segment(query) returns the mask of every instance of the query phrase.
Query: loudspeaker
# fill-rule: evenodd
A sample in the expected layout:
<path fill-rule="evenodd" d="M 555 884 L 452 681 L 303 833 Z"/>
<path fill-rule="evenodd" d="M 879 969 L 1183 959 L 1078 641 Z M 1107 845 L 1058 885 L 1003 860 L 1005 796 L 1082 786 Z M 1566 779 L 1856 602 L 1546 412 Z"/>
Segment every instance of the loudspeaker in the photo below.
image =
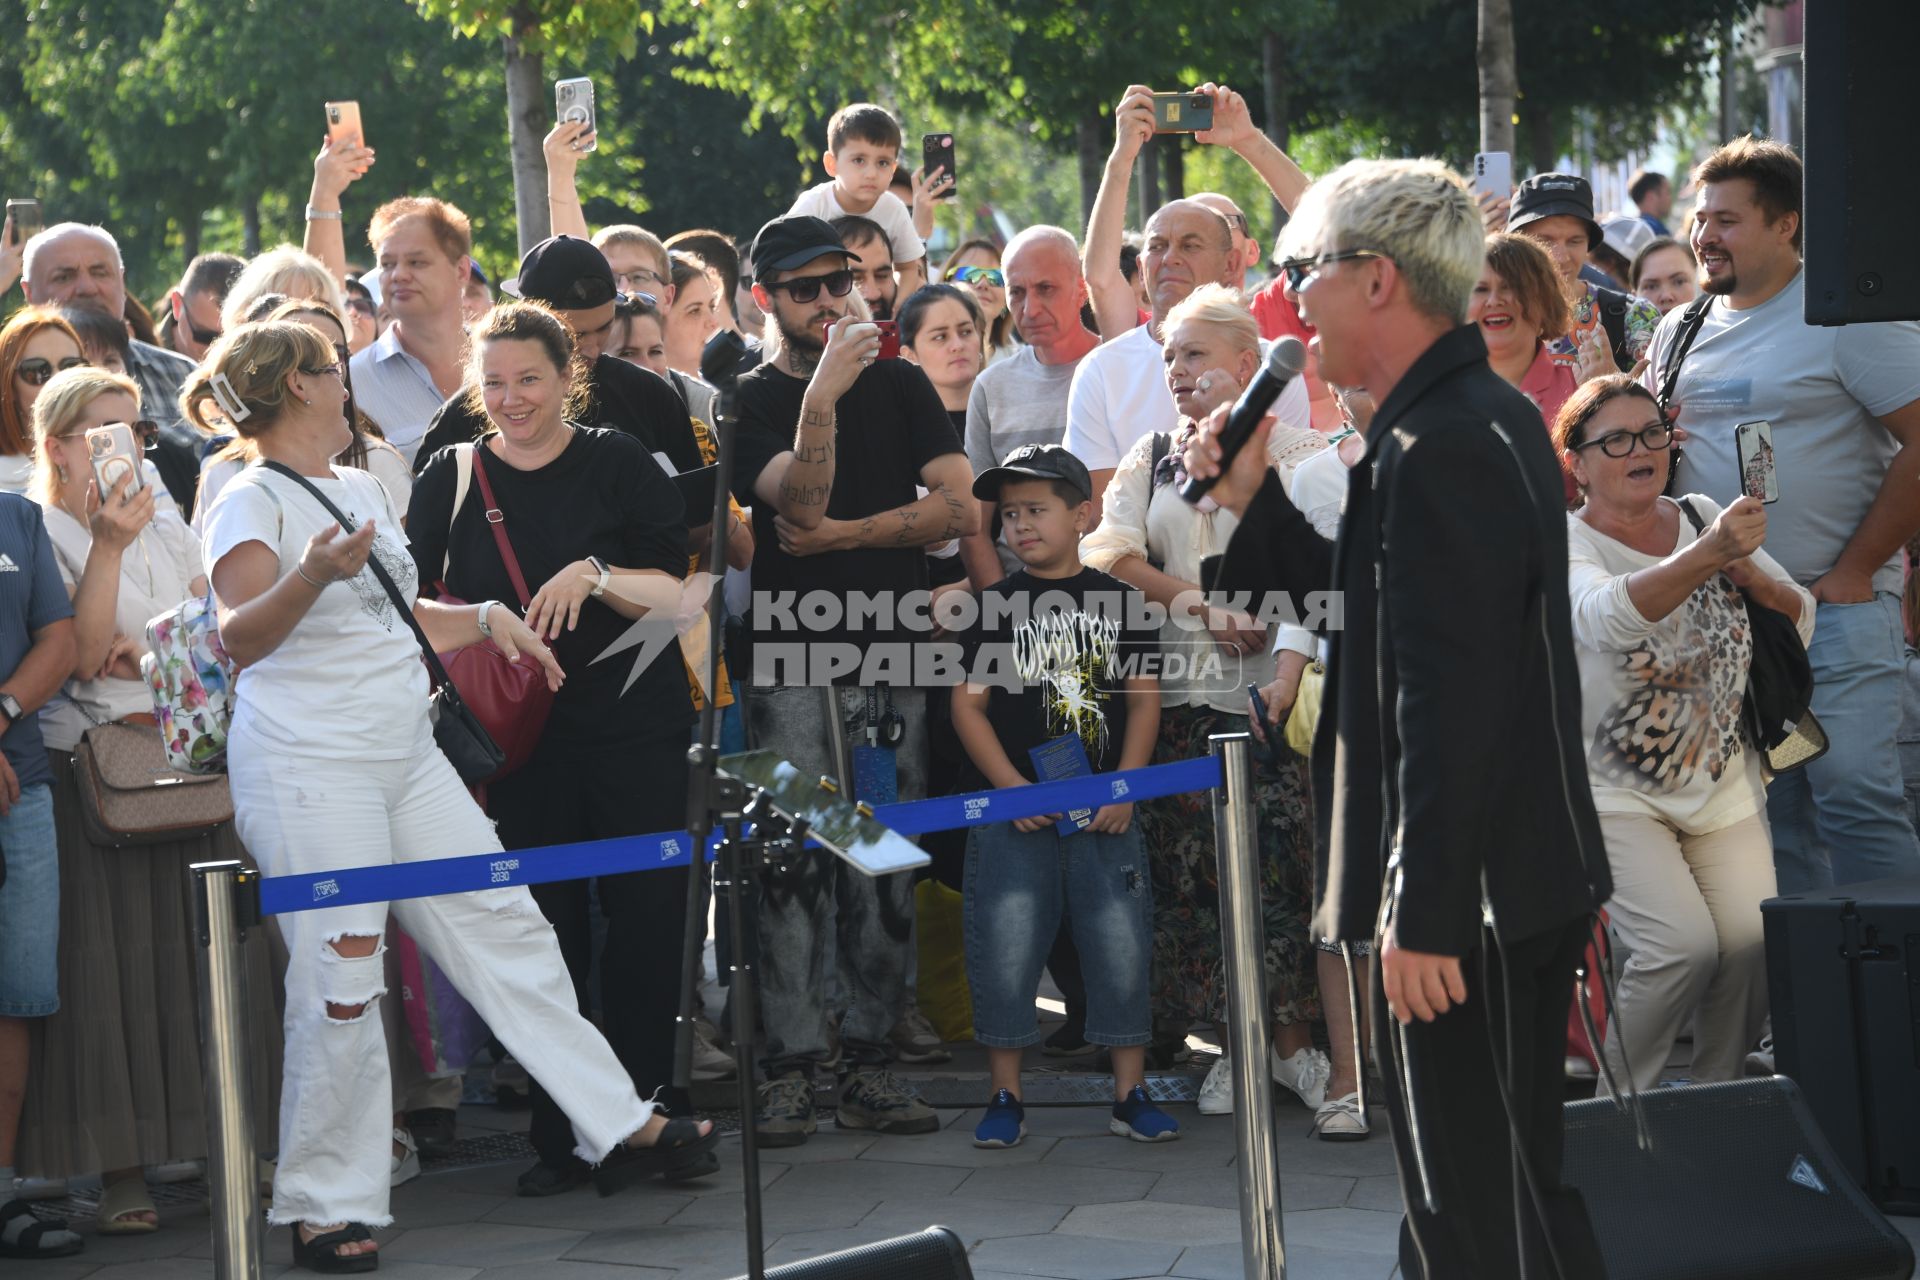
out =
<path fill-rule="evenodd" d="M 1777 1068 L 1801 1084 L 1821 1127 L 1850 1174 L 1883 1209 L 1920 1214 L 1920 877 L 1901 877 L 1783 896 L 1762 903 Z"/>
<path fill-rule="evenodd" d="M 1642 1150 L 1632 1116 L 1609 1098 L 1567 1104 L 1563 1181 L 1582 1192 L 1611 1280 L 1908 1280 L 1915 1263 L 1911 1247 L 1862 1194 L 1826 1144 L 1793 1081 L 1778 1077 L 1654 1090 L 1640 1095 L 1651 1143 Z"/>
<path fill-rule="evenodd" d="M 1903 131 L 1897 122 L 1911 119 L 1911 52 L 1920 46 L 1920 6 L 1903 0 L 1814 0 L 1804 6 L 1804 191 L 1805 321 L 1825 325 L 1920 318 L 1920 257 L 1911 250 L 1911 227 L 1920 202 L 1920 173 L 1897 137 Z"/>
<path fill-rule="evenodd" d="M 951 1229 L 935 1225 L 917 1234 L 903 1236 L 772 1268 L 765 1272 L 766 1280 L 973 1280 L 964 1245 Z"/>

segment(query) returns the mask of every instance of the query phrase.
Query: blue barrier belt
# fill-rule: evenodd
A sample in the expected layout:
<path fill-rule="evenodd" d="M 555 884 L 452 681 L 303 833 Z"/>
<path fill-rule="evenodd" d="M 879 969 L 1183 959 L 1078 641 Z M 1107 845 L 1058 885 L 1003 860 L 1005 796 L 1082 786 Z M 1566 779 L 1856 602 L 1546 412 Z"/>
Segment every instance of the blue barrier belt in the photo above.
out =
<path fill-rule="evenodd" d="M 694 841 L 686 831 L 678 831 L 439 859 L 268 877 L 259 881 L 262 912 L 269 915 L 566 880 L 689 865 Z M 890 804 L 875 809 L 875 820 L 904 837 L 1122 802 L 1130 802 L 1210 789 L 1222 781 L 1218 759 L 1206 756 L 1167 764 L 1019 787 Z"/>

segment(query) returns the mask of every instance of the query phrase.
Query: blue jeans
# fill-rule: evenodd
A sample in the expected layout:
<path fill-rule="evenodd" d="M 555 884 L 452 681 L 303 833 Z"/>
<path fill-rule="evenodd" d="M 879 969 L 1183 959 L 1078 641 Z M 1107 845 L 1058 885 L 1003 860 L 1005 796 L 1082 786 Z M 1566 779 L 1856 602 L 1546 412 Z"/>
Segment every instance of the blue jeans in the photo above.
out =
<path fill-rule="evenodd" d="M 1149 983 L 1152 936 L 1152 892 L 1137 823 L 1121 836 L 1083 831 L 1063 839 L 1052 827 L 1022 834 L 1009 821 L 972 829 L 968 836 L 964 884 L 965 949 L 977 1041 L 992 1048 L 1022 1048 L 1041 1039 L 1034 1004 L 1042 969 L 1063 917 L 1069 922 L 1086 979 L 1086 1041 L 1107 1046 L 1144 1046 L 1152 1040 Z"/>
<path fill-rule="evenodd" d="M 58 971 L 59 871 L 51 786 L 40 784 L 22 787 L 20 798 L 0 820 L 0 849 L 4 854 L 8 874 L 0 890 L 0 1017 L 33 1018 L 50 1016 L 59 1010 Z"/>
<path fill-rule="evenodd" d="M 1809 655 L 1815 680 L 1812 708 L 1832 743 L 1826 756 L 1775 779 L 1769 787 L 1768 804 L 1779 893 L 1786 894 L 1920 872 L 1920 844 L 1907 817 L 1897 740 L 1904 679 L 1904 645 L 1897 595 L 1879 591 L 1872 601 L 1854 604 L 1819 603 Z"/>

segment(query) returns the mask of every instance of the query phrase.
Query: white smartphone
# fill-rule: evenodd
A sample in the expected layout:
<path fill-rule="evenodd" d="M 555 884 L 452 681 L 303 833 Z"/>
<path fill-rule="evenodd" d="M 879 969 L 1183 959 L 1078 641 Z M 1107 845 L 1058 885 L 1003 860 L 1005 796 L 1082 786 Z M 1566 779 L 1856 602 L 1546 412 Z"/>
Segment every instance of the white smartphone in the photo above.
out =
<path fill-rule="evenodd" d="M 555 85 L 556 119 L 558 123 L 584 123 L 590 139 L 581 150 L 597 151 L 597 123 L 593 82 L 590 78 L 581 77 L 557 81 Z"/>
<path fill-rule="evenodd" d="M 136 442 L 132 428 L 124 423 L 112 423 L 86 431 L 88 455 L 94 471 L 100 498 L 104 501 L 123 477 L 130 476 L 129 495 L 144 486 L 142 467 L 143 452 Z"/>
<path fill-rule="evenodd" d="M 1741 477 L 1741 493 L 1769 504 L 1777 501 L 1779 494 L 1777 471 L 1769 421 L 1752 421 L 1735 425 L 1735 438 Z"/>
<path fill-rule="evenodd" d="M 1510 200 L 1514 189 L 1511 153 L 1500 152 L 1476 153 L 1471 187 L 1477 197 L 1484 193 L 1491 193 L 1504 203 Z"/>

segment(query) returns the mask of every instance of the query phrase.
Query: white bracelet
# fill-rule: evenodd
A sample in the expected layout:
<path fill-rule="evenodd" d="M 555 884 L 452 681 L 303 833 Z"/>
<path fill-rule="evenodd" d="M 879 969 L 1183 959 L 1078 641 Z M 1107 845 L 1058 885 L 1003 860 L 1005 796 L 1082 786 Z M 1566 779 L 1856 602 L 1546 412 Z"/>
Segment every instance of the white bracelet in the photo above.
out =
<path fill-rule="evenodd" d="M 498 604 L 498 600 L 489 600 L 481 603 L 477 608 L 476 625 L 482 637 L 488 639 L 493 639 L 493 631 L 487 619 L 491 608 Z"/>
<path fill-rule="evenodd" d="M 319 210 L 308 204 L 305 210 L 305 217 L 307 221 L 327 220 L 342 220 L 343 215 L 340 210 L 327 211 Z"/>

